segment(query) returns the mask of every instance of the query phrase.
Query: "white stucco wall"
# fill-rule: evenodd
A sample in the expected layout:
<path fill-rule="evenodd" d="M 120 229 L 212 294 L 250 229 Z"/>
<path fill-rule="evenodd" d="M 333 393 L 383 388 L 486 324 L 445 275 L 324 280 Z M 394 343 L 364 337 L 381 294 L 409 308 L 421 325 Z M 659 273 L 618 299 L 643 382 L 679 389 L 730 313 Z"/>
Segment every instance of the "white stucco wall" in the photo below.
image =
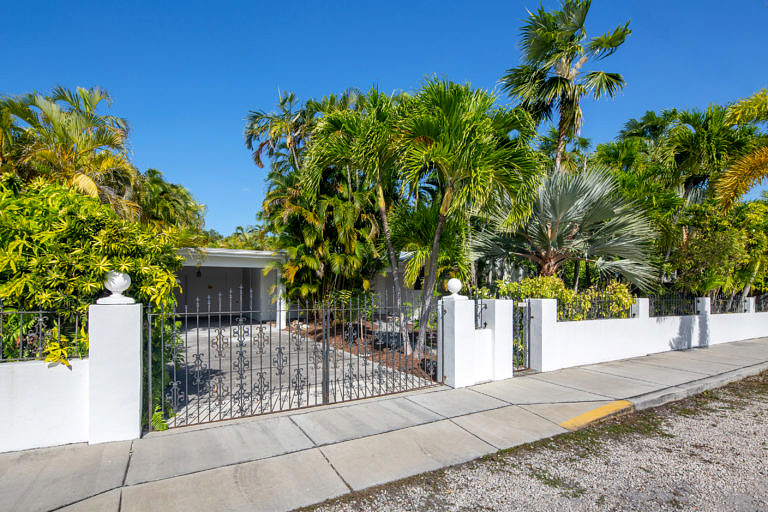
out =
<path fill-rule="evenodd" d="M 51 366 L 41 361 L 9 362 L 0 364 L 0 440 L 0 452 L 51 446 L 88 441 L 89 405 L 88 396 L 89 374 L 89 359 L 72 359 L 72 370 L 62 365 Z"/>
<path fill-rule="evenodd" d="M 635 318 L 557 322 L 556 299 L 536 299 L 531 301 L 532 314 L 531 327 L 531 368 L 541 371 L 550 371 L 569 367 L 617 360 L 674 350 L 687 349 L 753 338 L 768 336 L 768 313 L 708 314 L 708 306 L 700 315 L 656 317 L 648 317 L 648 299 L 639 299 Z"/>
<path fill-rule="evenodd" d="M 714 314 L 710 316 L 710 344 L 716 344 L 768 336 L 768 312 L 762 312 L 758 313 L 744 313 Z"/>

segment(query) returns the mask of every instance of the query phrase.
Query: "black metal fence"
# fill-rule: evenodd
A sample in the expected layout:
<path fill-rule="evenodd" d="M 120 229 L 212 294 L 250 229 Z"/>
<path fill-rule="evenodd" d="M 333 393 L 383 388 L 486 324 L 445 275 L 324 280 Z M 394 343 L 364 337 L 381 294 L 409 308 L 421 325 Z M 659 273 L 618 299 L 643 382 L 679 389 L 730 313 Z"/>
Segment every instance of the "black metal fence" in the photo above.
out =
<path fill-rule="evenodd" d="M 618 299 L 602 291 L 598 291 L 588 295 L 577 295 L 571 302 L 558 301 L 557 310 L 557 317 L 558 321 L 573 321 L 606 319 L 625 318 L 629 318 L 631 313 L 631 302 Z"/>
<path fill-rule="evenodd" d="M 721 293 L 711 298 L 710 305 L 710 310 L 712 314 L 721 314 L 746 312 L 747 309 L 744 303 L 741 299 L 741 293 L 727 294 L 723 294 Z"/>
<path fill-rule="evenodd" d="M 422 321 L 417 300 L 397 306 L 390 295 L 378 296 L 341 297 L 323 302 L 306 302 L 260 307 L 254 305 L 253 292 L 241 290 L 233 312 L 231 292 L 197 300 L 194 310 L 148 310 L 146 321 L 146 409 L 148 429 L 159 429 L 255 415 L 390 394 L 428 387 L 438 383 L 438 331 L 442 326 L 442 316 L 434 300 L 428 320 Z"/>
<path fill-rule="evenodd" d="M 486 299 L 474 299 L 474 315 L 475 329 L 483 329 L 487 328 L 487 323 L 485 315 L 489 304 L 485 303 Z"/>
<path fill-rule="evenodd" d="M 514 316 L 513 321 L 514 364 L 514 371 L 522 371 L 530 369 L 530 329 L 531 321 L 530 302 L 527 298 L 520 300 L 516 300 L 513 312 Z"/>
<path fill-rule="evenodd" d="M 678 293 L 673 292 L 649 297 L 649 317 L 678 316 L 693 315 L 697 314 L 696 305 L 696 297 L 690 294 Z"/>
<path fill-rule="evenodd" d="M 87 324 L 86 316 L 72 311 L 60 312 L 37 310 L 27 310 L 8 307 L 0 300 L 0 339 L 2 343 L 2 350 L 0 354 L 0 362 L 36 360 L 47 360 L 51 362 L 64 362 L 70 359 L 86 357 L 88 353 Z"/>
<path fill-rule="evenodd" d="M 768 312 L 768 294 L 763 294 L 755 297 L 755 312 Z"/>

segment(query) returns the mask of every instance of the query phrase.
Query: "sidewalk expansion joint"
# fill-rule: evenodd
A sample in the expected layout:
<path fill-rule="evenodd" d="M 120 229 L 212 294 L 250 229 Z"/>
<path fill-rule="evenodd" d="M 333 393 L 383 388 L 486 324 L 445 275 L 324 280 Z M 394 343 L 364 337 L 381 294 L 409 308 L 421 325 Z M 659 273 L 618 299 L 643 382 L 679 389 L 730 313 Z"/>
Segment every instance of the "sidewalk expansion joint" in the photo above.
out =
<path fill-rule="evenodd" d="M 317 448 L 318 450 L 331 468 L 348 489 L 350 493 L 355 491 L 350 484 L 346 481 L 340 473 L 331 462 L 327 456 L 321 448 Z"/>

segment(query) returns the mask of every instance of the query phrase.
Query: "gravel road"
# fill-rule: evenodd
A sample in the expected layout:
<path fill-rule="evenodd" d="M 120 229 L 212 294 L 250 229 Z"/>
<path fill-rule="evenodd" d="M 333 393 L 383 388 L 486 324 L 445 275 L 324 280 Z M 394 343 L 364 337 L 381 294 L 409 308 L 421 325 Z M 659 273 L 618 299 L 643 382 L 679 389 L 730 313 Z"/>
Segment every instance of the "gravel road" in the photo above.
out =
<path fill-rule="evenodd" d="M 543 510 L 560 511 L 631 510 L 768 511 L 768 371 L 760 375 L 686 400 L 602 423 L 581 431 L 517 448 L 501 454 L 349 496 L 315 507 L 315 511 L 414 511 Z"/>

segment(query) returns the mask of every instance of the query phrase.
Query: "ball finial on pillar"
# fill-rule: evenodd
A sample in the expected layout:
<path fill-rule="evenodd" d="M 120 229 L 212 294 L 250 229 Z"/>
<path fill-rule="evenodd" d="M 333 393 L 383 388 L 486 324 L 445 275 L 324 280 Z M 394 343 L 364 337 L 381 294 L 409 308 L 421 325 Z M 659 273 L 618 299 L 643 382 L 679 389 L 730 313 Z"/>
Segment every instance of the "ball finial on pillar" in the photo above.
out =
<path fill-rule="evenodd" d="M 129 288 L 131 284 L 131 280 L 129 275 L 125 273 L 111 271 L 107 273 L 104 283 L 105 288 L 112 293 L 110 296 L 101 298 L 97 300 L 97 304 L 134 304 L 135 302 L 133 298 L 127 297 L 121 294 Z"/>
<path fill-rule="evenodd" d="M 451 278 L 446 285 L 446 289 L 453 295 L 457 295 L 462 288 L 462 284 L 460 280 L 456 278 Z"/>

